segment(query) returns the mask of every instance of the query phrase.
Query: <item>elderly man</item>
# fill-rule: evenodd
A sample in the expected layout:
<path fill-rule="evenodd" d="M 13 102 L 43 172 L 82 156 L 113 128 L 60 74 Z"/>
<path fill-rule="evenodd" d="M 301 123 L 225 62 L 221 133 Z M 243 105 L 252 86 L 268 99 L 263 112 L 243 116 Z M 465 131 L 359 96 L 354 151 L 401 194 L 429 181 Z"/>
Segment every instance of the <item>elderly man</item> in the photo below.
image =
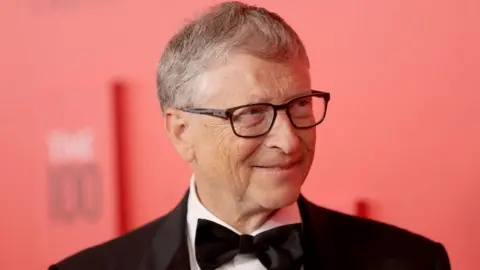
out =
<path fill-rule="evenodd" d="M 159 63 L 157 83 L 159 96 L 167 132 L 179 155 L 192 166 L 193 173 L 189 190 L 181 202 L 172 212 L 145 226 L 109 242 L 86 250 L 51 267 L 62 270 L 87 269 L 117 270 L 216 269 L 300 269 L 315 270 L 319 269 L 424 270 L 428 269 L 443 270 L 450 269 L 447 253 L 441 244 L 392 226 L 350 216 L 316 206 L 301 196 L 300 191 L 314 158 L 316 135 L 315 127 L 325 119 L 330 93 L 312 90 L 309 69 L 309 61 L 304 46 L 295 31 L 279 16 L 264 9 L 237 2 L 229 2 L 217 5 L 187 25 L 171 39 Z"/>

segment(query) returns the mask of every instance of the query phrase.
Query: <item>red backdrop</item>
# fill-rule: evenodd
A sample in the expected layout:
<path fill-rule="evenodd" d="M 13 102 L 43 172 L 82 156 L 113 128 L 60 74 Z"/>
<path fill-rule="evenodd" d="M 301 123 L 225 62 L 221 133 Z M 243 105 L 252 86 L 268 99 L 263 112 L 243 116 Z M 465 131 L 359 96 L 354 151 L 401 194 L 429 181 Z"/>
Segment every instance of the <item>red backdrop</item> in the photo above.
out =
<path fill-rule="evenodd" d="M 144 1 L 122 0 L 84 1 L 3 1 L 0 5 L 0 58 L 3 62 L 0 66 L 0 203 L 0 269 L 45 269 L 48 264 L 80 249 L 118 235 L 120 228 L 134 228 L 166 212 L 178 202 L 188 184 L 190 171 L 174 152 L 163 132 L 160 109 L 155 94 L 155 66 L 166 41 L 186 19 L 215 1 Z M 449 251 L 454 269 L 463 270 L 477 269 L 480 265 L 477 248 L 480 238 L 479 200 L 480 180 L 480 106 L 480 80 L 478 74 L 480 59 L 480 3 L 474 0 L 360 1 L 288 1 L 259 0 L 249 2 L 265 6 L 282 15 L 301 34 L 310 55 L 315 88 L 332 92 L 332 101 L 326 122 L 318 128 L 317 157 L 304 189 L 306 196 L 320 204 L 353 214 L 358 200 L 368 202 L 370 216 L 420 233 L 444 243 Z M 113 81 L 121 83 L 122 97 L 118 99 L 112 96 Z M 120 123 L 115 123 L 115 101 L 120 101 Z M 116 152 L 122 154 L 118 163 Z"/>

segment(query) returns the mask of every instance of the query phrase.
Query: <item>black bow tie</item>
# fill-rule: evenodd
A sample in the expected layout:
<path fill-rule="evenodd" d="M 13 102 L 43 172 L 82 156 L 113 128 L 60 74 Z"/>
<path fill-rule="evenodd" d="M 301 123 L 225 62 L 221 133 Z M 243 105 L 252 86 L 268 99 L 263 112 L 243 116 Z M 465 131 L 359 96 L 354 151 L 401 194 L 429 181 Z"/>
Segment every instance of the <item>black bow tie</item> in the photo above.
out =
<path fill-rule="evenodd" d="M 301 224 L 294 224 L 278 227 L 259 234 L 254 237 L 250 235 L 239 235 L 225 227 L 209 220 L 199 219 L 196 232 L 195 247 L 195 251 L 198 264 L 202 270 L 213 270 L 232 260 L 238 254 L 250 254 L 255 255 L 266 268 L 270 270 L 299 270 L 302 264 L 303 253 L 301 243 Z"/>

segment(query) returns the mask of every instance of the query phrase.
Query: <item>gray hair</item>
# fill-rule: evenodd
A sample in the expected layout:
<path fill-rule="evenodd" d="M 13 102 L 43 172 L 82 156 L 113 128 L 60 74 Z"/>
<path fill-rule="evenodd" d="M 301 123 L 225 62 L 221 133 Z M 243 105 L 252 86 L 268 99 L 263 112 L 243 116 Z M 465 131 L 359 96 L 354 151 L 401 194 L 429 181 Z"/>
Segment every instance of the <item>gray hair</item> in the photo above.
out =
<path fill-rule="evenodd" d="M 222 3 L 214 6 L 196 19 L 185 25 L 168 43 L 160 59 L 157 71 L 157 92 L 163 112 L 168 108 L 179 108 L 192 106 L 199 101 L 202 92 L 198 88 L 205 87 L 205 82 L 199 81 L 200 75 L 208 69 L 211 65 L 221 63 L 226 60 L 230 52 L 242 52 L 265 60 L 283 63 L 293 60 L 300 60 L 309 68 L 309 60 L 304 45 L 295 31 L 278 15 L 263 8 L 257 7 L 234 1 Z"/>

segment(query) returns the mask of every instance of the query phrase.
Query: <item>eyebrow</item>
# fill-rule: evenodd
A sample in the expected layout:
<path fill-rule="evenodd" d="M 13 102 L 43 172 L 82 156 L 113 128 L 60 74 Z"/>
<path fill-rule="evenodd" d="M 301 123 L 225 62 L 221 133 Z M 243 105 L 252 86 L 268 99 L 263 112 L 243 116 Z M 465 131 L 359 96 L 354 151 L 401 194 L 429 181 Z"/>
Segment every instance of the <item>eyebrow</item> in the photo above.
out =
<path fill-rule="evenodd" d="M 247 104 L 264 103 L 270 103 L 268 100 L 271 98 L 267 98 L 269 97 L 258 95 L 251 95 L 249 99 L 251 101 Z M 313 90 L 309 89 L 302 93 L 298 93 L 294 95 L 288 97 L 282 100 L 282 103 L 285 103 L 295 98 L 310 94 L 313 92 L 311 91 Z"/>

